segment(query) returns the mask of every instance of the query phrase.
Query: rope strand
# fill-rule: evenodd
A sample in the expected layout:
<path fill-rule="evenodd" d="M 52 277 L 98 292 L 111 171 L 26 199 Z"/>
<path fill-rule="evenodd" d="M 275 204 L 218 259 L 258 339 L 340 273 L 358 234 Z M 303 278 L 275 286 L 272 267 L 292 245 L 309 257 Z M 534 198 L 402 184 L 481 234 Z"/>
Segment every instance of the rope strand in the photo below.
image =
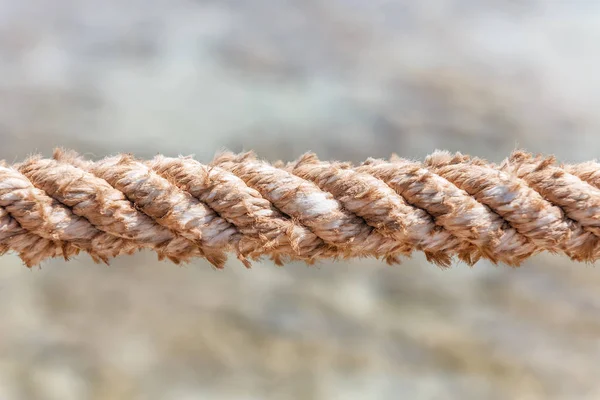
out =
<path fill-rule="evenodd" d="M 82 251 L 88 253 L 95 261 L 108 263 L 111 258 L 146 248 L 176 263 L 188 262 L 196 257 L 204 257 L 217 268 L 222 268 L 231 252 L 249 268 L 251 260 L 269 257 L 279 265 L 296 260 L 311 264 L 325 258 L 375 257 L 394 264 L 415 251 L 423 251 L 430 262 L 446 268 L 457 258 L 471 265 L 482 259 L 518 267 L 526 258 L 543 251 L 565 254 L 574 261 L 594 262 L 600 255 L 600 164 L 591 162 L 575 165 L 558 165 L 554 158 L 545 158 L 518 151 L 498 165 L 457 153 L 435 152 L 422 163 L 394 157 L 387 160 L 369 159 L 359 165 L 321 161 L 313 154 L 306 154 L 295 162 L 270 164 L 250 154 L 222 153 L 208 166 L 188 157 L 172 158 L 159 156 L 145 162 L 127 154 L 92 162 L 70 151 L 56 150 L 51 160 L 35 156 L 17 165 L 0 164 L 0 254 L 16 252 L 27 266 L 39 265 L 46 258 L 61 257 L 68 259 Z"/>

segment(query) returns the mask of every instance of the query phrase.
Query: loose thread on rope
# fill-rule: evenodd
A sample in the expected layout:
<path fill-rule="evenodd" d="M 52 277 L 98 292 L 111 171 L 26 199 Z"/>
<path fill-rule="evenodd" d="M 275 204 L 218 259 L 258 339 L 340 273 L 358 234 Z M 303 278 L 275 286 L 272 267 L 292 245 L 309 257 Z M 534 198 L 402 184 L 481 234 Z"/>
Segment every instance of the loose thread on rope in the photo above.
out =
<path fill-rule="evenodd" d="M 320 260 L 374 257 L 393 264 L 421 250 L 430 262 L 446 268 L 456 259 L 471 265 L 482 259 L 517 267 L 528 257 L 543 251 L 565 254 L 574 261 L 593 262 L 600 257 L 600 164 L 593 162 L 571 165 L 559 165 L 555 159 L 517 151 L 499 165 L 464 155 L 438 151 L 419 162 L 392 156 L 389 160 L 369 159 L 357 166 L 349 163 L 320 161 L 314 154 L 305 154 L 295 162 L 270 164 L 251 154 L 221 153 L 208 166 L 188 157 L 173 158 L 161 156 L 145 161 L 126 154 L 89 162 L 72 151 L 57 149 L 51 159 L 34 156 L 19 164 L 0 163 L 0 254 L 15 252 L 29 268 L 53 257 L 70 258 L 85 251 L 94 261 L 108 263 L 111 258 L 145 249 L 154 250 L 160 258 L 180 264 L 201 256 L 220 269 L 231 252 L 249 268 L 251 261 L 267 257 L 279 265 L 295 260 L 312 264 Z"/>

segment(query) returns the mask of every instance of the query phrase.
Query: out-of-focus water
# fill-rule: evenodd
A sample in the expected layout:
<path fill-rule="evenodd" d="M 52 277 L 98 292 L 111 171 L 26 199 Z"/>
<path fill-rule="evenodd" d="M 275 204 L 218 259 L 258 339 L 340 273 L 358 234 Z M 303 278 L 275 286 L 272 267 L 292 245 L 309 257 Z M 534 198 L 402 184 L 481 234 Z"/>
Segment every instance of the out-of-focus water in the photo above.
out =
<path fill-rule="evenodd" d="M 190 154 L 207 163 L 218 149 L 254 149 L 264 158 L 290 160 L 311 149 L 324 158 L 356 161 L 395 154 L 418 159 L 439 148 L 500 160 L 516 147 L 555 155 L 568 162 L 595 158 L 600 141 L 600 81 L 595 78 L 600 66 L 600 6 L 590 1 L 389 1 L 211 0 L 141 1 L 0 0 L 0 157 L 14 162 L 37 150 L 48 156 L 54 146 L 67 146 L 93 157 L 129 151 L 140 156 Z M 156 261 L 152 253 L 119 258 L 109 267 L 95 265 L 84 255 L 70 262 L 53 261 L 29 272 L 14 255 L 0 258 L 0 399 L 362 399 L 366 398 L 465 399 L 594 399 L 600 397 L 600 295 L 600 274 L 596 268 L 545 255 L 534 257 L 520 270 L 480 263 L 472 269 L 460 264 L 445 272 L 417 256 L 394 268 L 374 261 L 323 263 L 316 268 L 295 264 L 280 269 L 265 261 L 248 271 L 233 259 L 224 271 L 215 271 L 202 260 L 182 268 Z"/>

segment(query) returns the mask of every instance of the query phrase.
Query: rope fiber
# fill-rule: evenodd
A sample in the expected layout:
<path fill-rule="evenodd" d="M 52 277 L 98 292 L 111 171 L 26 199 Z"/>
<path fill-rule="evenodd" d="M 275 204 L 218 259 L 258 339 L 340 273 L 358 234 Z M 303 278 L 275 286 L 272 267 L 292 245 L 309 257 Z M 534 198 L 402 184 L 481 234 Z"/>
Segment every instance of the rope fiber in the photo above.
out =
<path fill-rule="evenodd" d="M 189 157 L 169 158 L 160 155 L 146 162 L 129 155 L 117 155 L 93 163 L 70 151 L 58 149 L 50 160 L 36 155 L 19 164 L 0 163 L 0 253 L 15 252 L 29 268 L 50 257 L 70 258 L 85 251 L 97 262 L 108 263 L 111 258 L 145 249 L 154 250 L 160 258 L 179 264 L 201 256 L 220 269 L 231 252 L 249 268 L 250 262 L 267 256 L 279 265 L 292 261 L 311 263 L 330 258 L 376 257 L 393 265 L 416 250 L 424 252 L 429 261 L 445 268 L 457 259 L 472 265 L 481 259 L 518 267 L 526 258 L 543 251 L 565 254 L 574 261 L 593 262 L 600 256 L 600 164 L 593 162 L 570 165 L 559 165 L 555 159 L 517 151 L 499 165 L 465 155 L 436 151 L 421 163 L 392 156 L 389 160 L 369 159 L 360 165 L 321 161 L 313 154 L 306 154 L 295 162 L 270 164 L 251 154 L 221 153 L 207 166 Z"/>

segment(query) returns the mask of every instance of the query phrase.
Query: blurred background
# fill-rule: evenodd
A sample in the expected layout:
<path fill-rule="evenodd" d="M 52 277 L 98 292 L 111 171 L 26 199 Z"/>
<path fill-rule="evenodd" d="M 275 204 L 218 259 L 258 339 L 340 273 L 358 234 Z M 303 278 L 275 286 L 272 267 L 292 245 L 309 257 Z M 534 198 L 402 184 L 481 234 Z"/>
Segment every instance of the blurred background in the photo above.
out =
<path fill-rule="evenodd" d="M 49 156 L 55 146 L 68 146 L 92 158 L 128 151 L 140 156 L 192 154 L 205 163 L 221 148 L 256 150 L 263 158 L 291 160 L 311 149 L 322 158 L 360 161 L 368 157 L 400 156 L 420 159 L 437 148 L 465 152 L 499 162 L 517 147 L 556 155 L 563 161 L 575 162 L 596 158 L 600 141 L 600 51 L 600 1 L 493 0 L 329 0 L 129 0 L 0 0 L 0 158 L 13 162 L 35 151 Z M 443 272 L 418 255 L 393 268 L 376 261 L 322 263 L 315 268 L 296 263 L 279 269 L 267 261 L 247 270 L 234 259 L 220 272 L 199 260 L 181 268 L 157 260 L 152 252 L 117 259 L 108 267 L 94 264 L 85 254 L 68 263 L 56 259 L 30 271 L 13 255 L 0 258 L 0 399 L 397 399 L 600 399 L 600 270 L 547 255 L 535 256 L 519 270 L 480 261 L 473 269 L 459 263 Z"/>

